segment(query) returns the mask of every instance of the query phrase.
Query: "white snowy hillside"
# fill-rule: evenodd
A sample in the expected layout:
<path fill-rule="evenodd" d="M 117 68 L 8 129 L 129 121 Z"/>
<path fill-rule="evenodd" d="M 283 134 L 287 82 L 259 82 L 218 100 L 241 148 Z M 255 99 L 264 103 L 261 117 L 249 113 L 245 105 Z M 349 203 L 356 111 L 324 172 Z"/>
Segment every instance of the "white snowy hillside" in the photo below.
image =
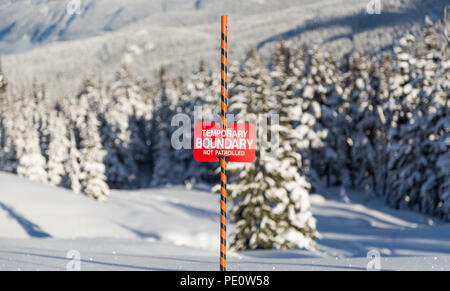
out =
<path fill-rule="evenodd" d="M 150 190 L 113 191 L 106 203 L 100 203 L 84 196 L 61 189 L 29 181 L 10 174 L 0 173 L 0 270 L 65 270 L 69 260 L 65 256 L 73 249 L 81 254 L 81 270 L 218 270 L 218 217 L 218 196 L 212 195 L 205 189 L 187 190 L 183 187 L 154 188 Z M 318 230 L 323 236 L 317 252 L 295 249 L 284 251 L 273 250 L 233 252 L 228 252 L 228 270 L 366 270 L 371 260 L 366 257 L 369 251 L 380 255 L 379 265 L 382 270 L 450 270 L 450 226 L 417 213 L 391 210 L 378 201 L 365 201 L 362 195 L 345 194 L 331 189 L 311 195 L 312 211 L 318 222 Z"/>
<path fill-rule="evenodd" d="M 80 0 L 80 10 L 72 14 L 66 10 L 69 0 L 2 0 L 0 4 L 0 54 L 3 58 L 4 70 L 10 81 L 18 87 L 29 84 L 37 75 L 40 82 L 45 83 L 51 94 L 57 96 L 65 95 L 77 89 L 83 75 L 102 73 L 105 78 L 111 77 L 118 64 L 124 62 L 129 64 L 139 73 L 148 76 L 160 67 L 162 63 L 178 68 L 187 75 L 197 65 L 200 58 L 204 58 L 210 66 L 218 67 L 219 29 L 220 14 L 229 14 L 229 55 L 231 61 L 242 59 L 250 48 L 256 47 L 264 52 L 266 48 L 270 47 L 280 38 L 312 44 L 322 44 L 339 56 L 353 48 L 374 51 L 391 46 L 393 38 L 405 33 L 418 31 L 425 14 L 429 14 L 432 19 L 440 18 L 447 1 L 435 0 L 382 0 L 381 14 L 368 14 L 366 8 L 369 1 L 353 0 L 290 0 L 286 1 L 268 0 L 231 1 L 211 0 L 166 0 L 158 1 L 136 0 Z"/>

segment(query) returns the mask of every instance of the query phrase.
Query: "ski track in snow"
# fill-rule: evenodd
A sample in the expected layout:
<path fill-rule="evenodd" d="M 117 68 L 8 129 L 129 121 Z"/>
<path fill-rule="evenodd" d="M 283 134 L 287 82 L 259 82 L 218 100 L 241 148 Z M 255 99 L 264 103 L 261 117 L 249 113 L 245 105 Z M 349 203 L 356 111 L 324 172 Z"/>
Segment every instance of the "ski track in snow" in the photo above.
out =
<path fill-rule="evenodd" d="M 181 185 L 130 191 L 113 191 L 107 203 L 101 203 L 66 190 L 32 182 L 10 174 L 0 173 L 0 256 L 0 270 L 65 270 L 69 261 L 66 257 L 68 251 L 75 250 L 81 253 L 81 270 L 218 270 L 219 197 L 204 190 L 204 185 L 201 189 L 187 190 Z M 336 189 L 326 189 L 311 195 L 313 213 L 318 222 L 318 229 L 323 237 L 318 243 L 320 249 L 316 252 L 299 249 L 281 251 L 273 250 L 261 250 L 238 252 L 228 251 L 228 270 L 365 270 L 369 261 L 366 257 L 368 251 L 375 249 L 381 254 L 380 262 L 382 270 L 450 270 L 450 225 L 421 214 L 390 209 L 377 199 L 368 200 L 359 194 L 348 191 L 349 202 L 342 202 Z M 232 232 L 234 226 L 227 228 Z"/>

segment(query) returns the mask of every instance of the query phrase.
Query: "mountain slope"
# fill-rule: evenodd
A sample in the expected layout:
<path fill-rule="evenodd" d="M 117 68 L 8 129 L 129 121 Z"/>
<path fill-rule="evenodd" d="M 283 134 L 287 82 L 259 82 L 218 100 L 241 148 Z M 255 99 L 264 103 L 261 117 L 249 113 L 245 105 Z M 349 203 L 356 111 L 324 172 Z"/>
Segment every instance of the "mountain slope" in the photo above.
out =
<path fill-rule="evenodd" d="M 257 47 L 264 53 L 281 37 L 290 41 L 323 44 L 325 48 L 341 54 L 353 48 L 374 51 L 390 46 L 394 37 L 407 31 L 416 32 L 422 24 L 424 14 L 431 14 L 433 19 L 440 18 L 446 1 L 430 0 L 425 1 L 411 0 L 407 1 L 385 0 L 380 15 L 368 15 L 366 11 L 367 1 L 352 0 L 290 1 L 261 0 L 247 1 L 192 0 L 186 1 L 177 0 L 157 1 L 134 0 L 125 2 L 118 0 L 81 0 L 80 14 L 68 15 L 66 9 L 67 1 L 41 0 L 29 1 L 19 0 L 0 3 L 0 51 L 3 55 L 4 72 L 14 85 L 27 87 L 34 77 L 45 83 L 53 95 L 60 97 L 77 89 L 82 78 L 101 73 L 106 80 L 111 77 L 113 72 L 121 62 L 129 63 L 138 74 L 151 78 L 162 63 L 170 66 L 173 72 L 188 74 L 197 66 L 199 59 L 204 58 L 213 69 L 219 66 L 218 50 L 219 44 L 220 14 L 229 14 L 229 55 L 231 61 L 241 59 L 250 48 Z"/>

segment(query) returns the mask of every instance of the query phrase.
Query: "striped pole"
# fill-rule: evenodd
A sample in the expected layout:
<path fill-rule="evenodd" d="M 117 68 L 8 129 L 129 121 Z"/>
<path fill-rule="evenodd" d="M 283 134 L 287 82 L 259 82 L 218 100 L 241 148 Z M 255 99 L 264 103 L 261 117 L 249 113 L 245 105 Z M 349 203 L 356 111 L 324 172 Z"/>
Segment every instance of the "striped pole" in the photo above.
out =
<path fill-rule="evenodd" d="M 227 98 L 228 100 L 227 91 L 227 16 L 221 16 L 221 111 L 222 127 L 225 128 L 227 127 L 227 121 L 226 117 L 227 111 Z M 221 172 L 221 208 L 220 235 L 220 271 L 226 271 L 226 216 L 227 180 L 226 171 L 227 165 L 225 156 L 220 158 Z"/>

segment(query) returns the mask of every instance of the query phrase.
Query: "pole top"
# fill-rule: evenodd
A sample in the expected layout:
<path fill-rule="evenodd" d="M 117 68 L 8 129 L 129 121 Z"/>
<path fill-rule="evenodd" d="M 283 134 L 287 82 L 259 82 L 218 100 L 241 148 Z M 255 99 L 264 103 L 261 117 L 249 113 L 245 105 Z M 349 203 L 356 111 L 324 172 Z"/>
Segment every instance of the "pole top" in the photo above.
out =
<path fill-rule="evenodd" d="M 227 33 L 227 15 L 222 15 L 221 18 L 221 23 L 222 33 L 228 34 Z"/>

